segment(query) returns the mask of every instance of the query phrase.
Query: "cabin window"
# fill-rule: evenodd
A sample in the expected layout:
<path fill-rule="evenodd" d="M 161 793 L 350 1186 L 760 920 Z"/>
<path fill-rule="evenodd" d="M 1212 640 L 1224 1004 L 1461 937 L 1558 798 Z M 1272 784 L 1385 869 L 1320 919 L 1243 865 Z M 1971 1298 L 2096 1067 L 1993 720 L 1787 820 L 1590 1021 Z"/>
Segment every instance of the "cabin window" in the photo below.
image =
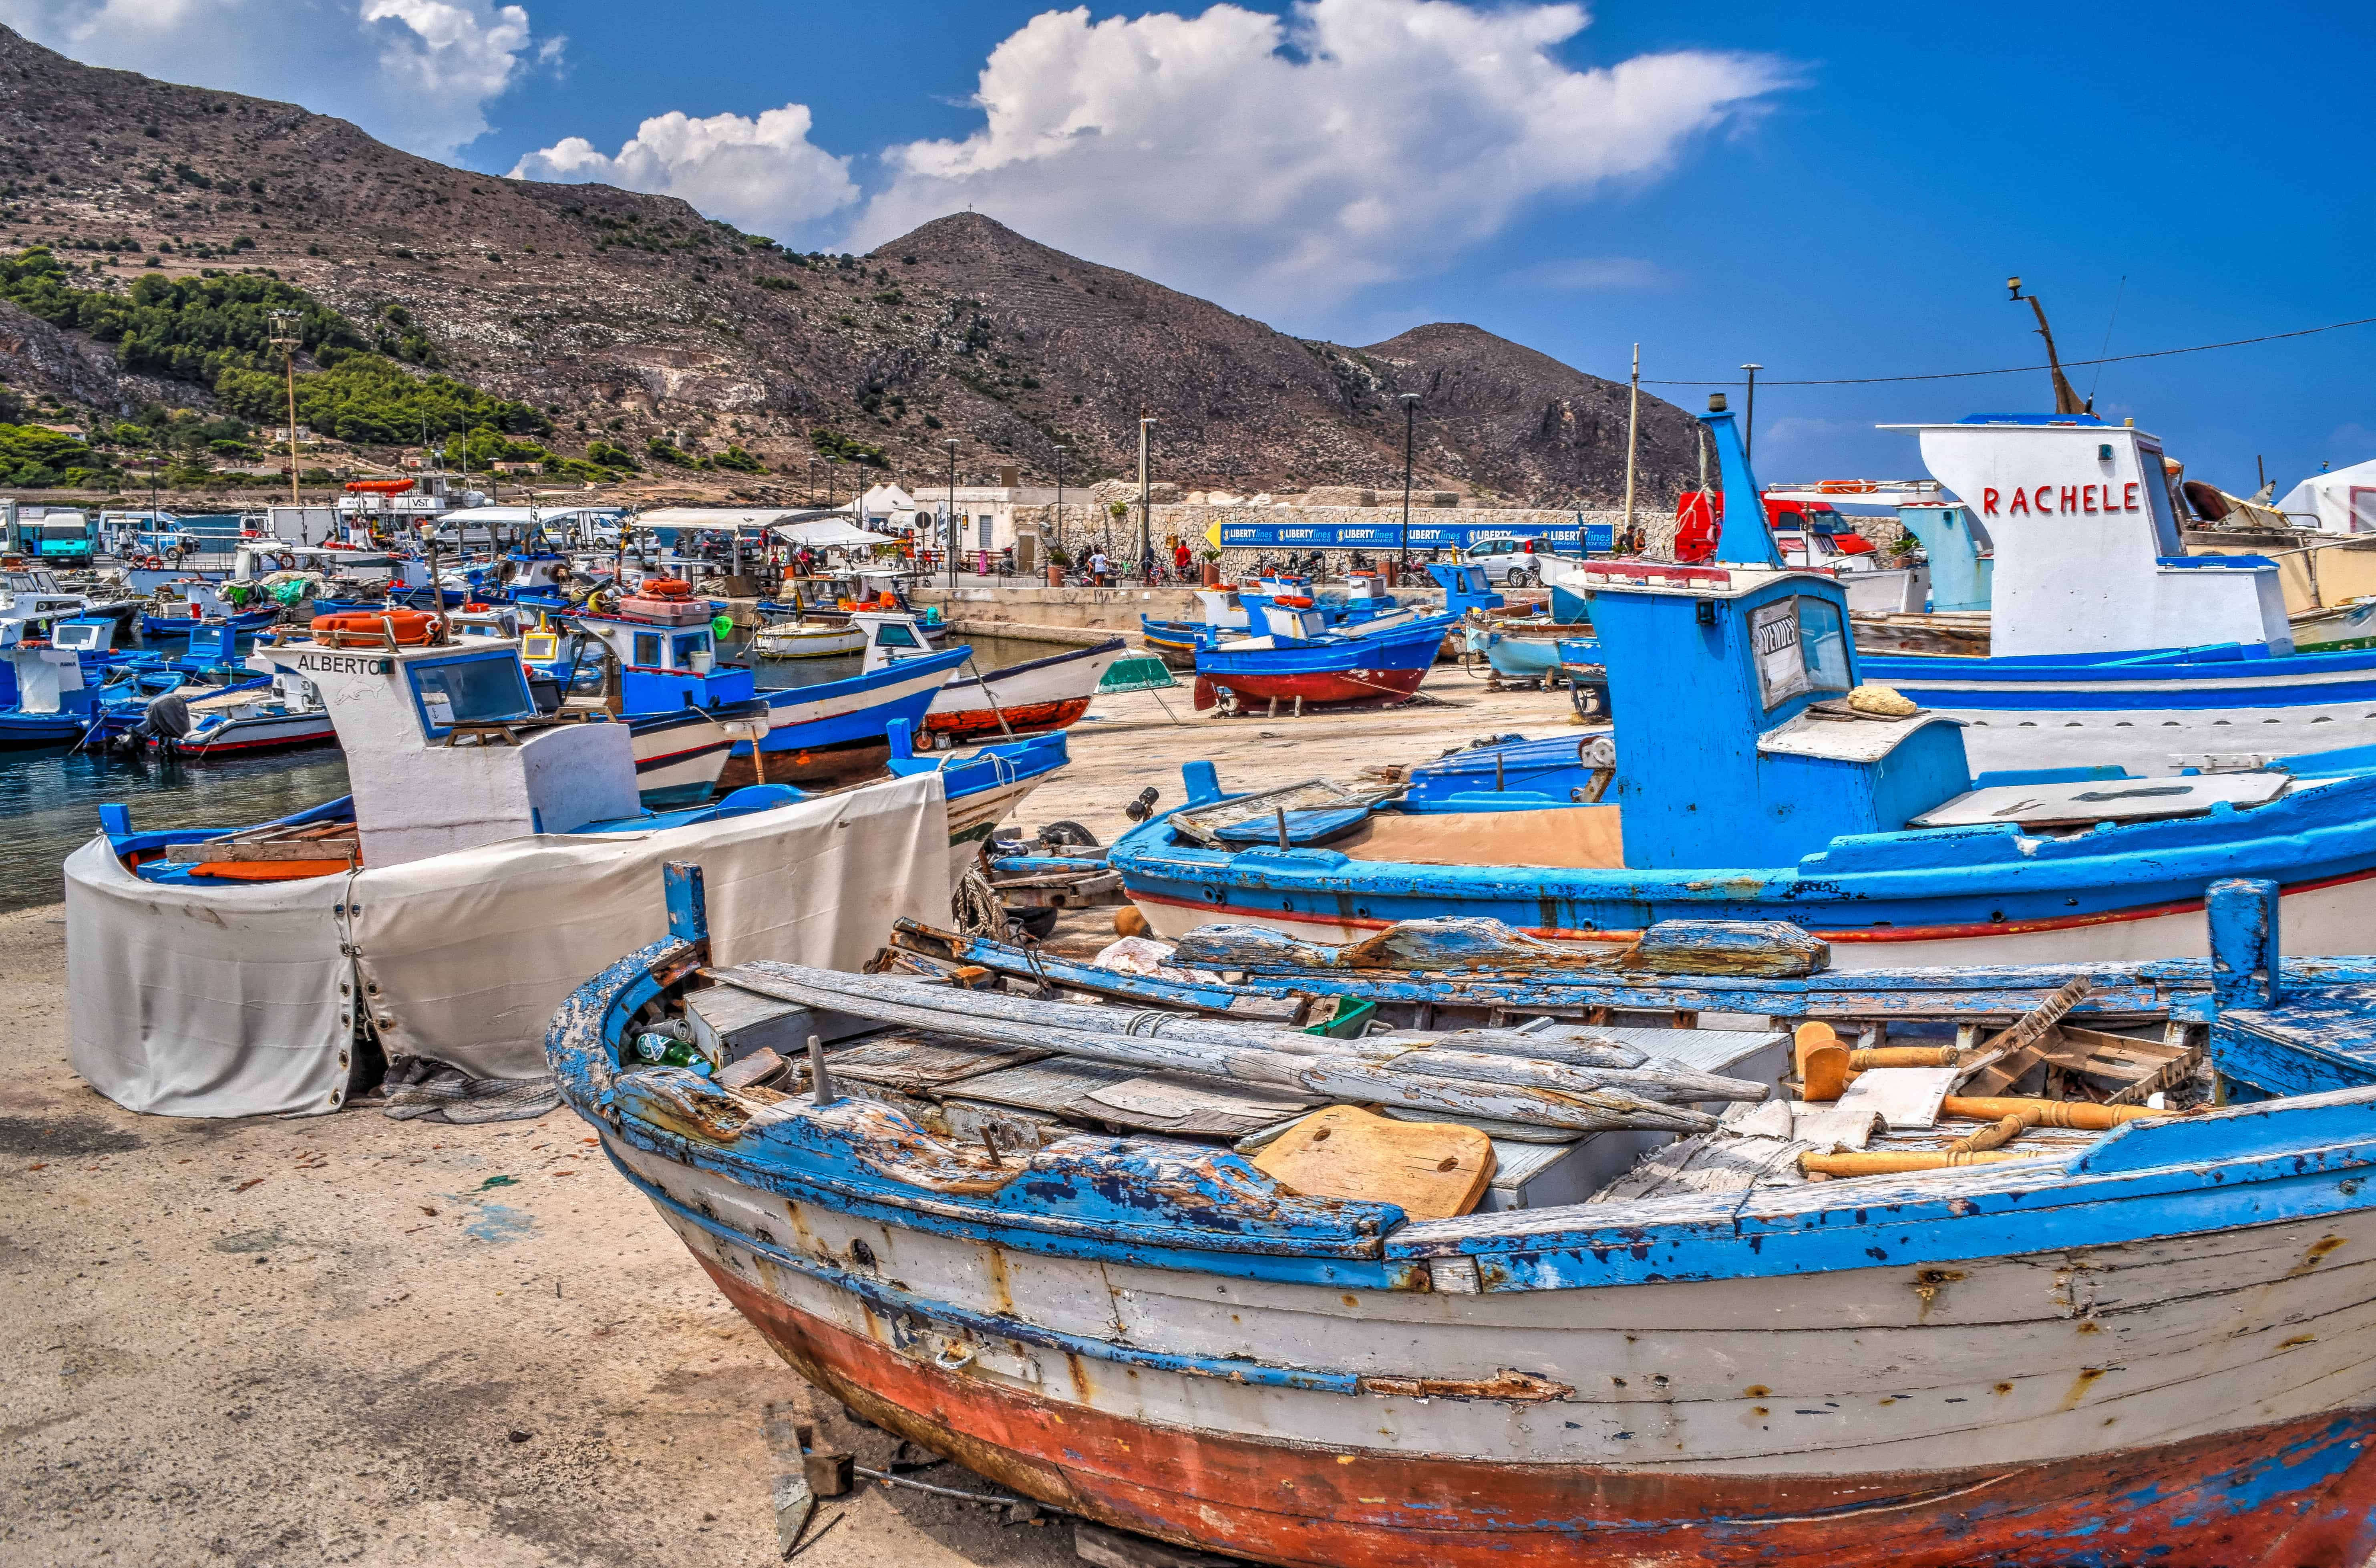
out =
<path fill-rule="evenodd" d="M 661 666 L 662 636 L 655 633 L 638 633 L 635 635 L 633 662 L 636 667 L 656 669 Z"/>
<path fill-rule="evenodd" d="M 674 650 L 677 668 L 688 668 L 696 657 L 709 651 L 709 633 L 703 631 L 680 635 L 676 637 Z"/>
<path fill-rule="evenodd" d="M 1830 600 L 1811 596 L 1795 596 L 1759 606 L 1751 614 L 1752 641 L 1762 704 L 1768 711 L 1800 694 L 1846 691 L 1851 684 L 1847 635 L 1839 608 Z"/>
<path fill-rule="evenodd" d="M 552 661 L 558 659 L 558 637 L 556 634 L 536 633 L 524 636 L 522 653 L 524 659 L 539 662 Z"/>
<path fill-rule="evenodd" d="M 524 668 L 517 658 L 507 654 L 410 665 L 407 671 L 426 732 L 435 739 L 456 724 L 501 722 L 535 717 L 536 711 L 527 687 Z"/>
<path fill-rule="evenodd" d="M 877 624 L 875 636 L 877 647 L 920 648 L 922 645 L 914 631 L 907 624 L 897 622 L 886 622 Z"/>

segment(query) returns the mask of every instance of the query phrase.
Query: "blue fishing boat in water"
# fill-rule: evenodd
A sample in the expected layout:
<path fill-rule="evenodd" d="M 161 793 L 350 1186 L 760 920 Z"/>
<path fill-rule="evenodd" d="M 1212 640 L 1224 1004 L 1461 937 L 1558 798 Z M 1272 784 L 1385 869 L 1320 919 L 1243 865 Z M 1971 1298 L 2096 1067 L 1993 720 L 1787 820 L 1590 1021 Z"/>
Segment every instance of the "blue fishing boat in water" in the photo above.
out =
<path fill-rule="evenodd" d="M 716 955 L 699 867 L 669 866 L 670 932 L 588 981 L 555 1015 L 545 1043 L 562 1094 L 718 1289 L 797 1372 L 868 1421 L 1095 1522 L 1264 1563 L 1508 1568 L 1618 1562 L 1655 1568 L 2135 1568 L 2175 1563 L 2356 1568 L 2376 1546 L 2376 1280 L 2347 1260 L 2376 1245 L 2376 1087 L 2220 1106 L 2209 1075 L 2240 1048 L 2287 1052 L 2263 1024 L 2272 1003 L 2327 1011 L 2314 1045 L 2375 1028 L 2369 958 L 2281 966 L 2272 887 L 2228 882 L 2214 895 L 2213 962 L 1835 973 L 1788 928 L 1653 930 L 1624 965 L 1594 967 L 1545 943 L 1403 940 L 1267 961 L 1216 931 L 1150 976 L 902 925 L 894 971 L 861 975 Z M 1976 1094 L 2012 1052 L 2041 1092 Z M 1847 1072 L 1851 1039 L 1929 1063 Z M 1393 1033 L 1331 1039 L 1339 1017 L 1392 1025 Z M 1718 1010 L 1752 1027 L 1695 1028 Z"/>
<path fill-rule="evenodd" d="M 886 645 L 880 667 L 839 681 L 761 692 L 751 667 L 720 661 L 708 601 L 693 598 L 685 584 L 668 581 L 623 597 L 611 613 L 576 613 L 569 622 L 610 649 L 618 665 L 621 715 L 636 729 L 638 770 L 647 802 L 702 797 L 719 784 L 848 781 L 878 771 L 889 752 L 887 734 L 895 719 L 919 729 L 935 695 L 971 653 L 965 646 L 934 651 L 913 631 L 914 652 Z M 894 627 L 882 635 L 893 640 L 902 634 Z"/>

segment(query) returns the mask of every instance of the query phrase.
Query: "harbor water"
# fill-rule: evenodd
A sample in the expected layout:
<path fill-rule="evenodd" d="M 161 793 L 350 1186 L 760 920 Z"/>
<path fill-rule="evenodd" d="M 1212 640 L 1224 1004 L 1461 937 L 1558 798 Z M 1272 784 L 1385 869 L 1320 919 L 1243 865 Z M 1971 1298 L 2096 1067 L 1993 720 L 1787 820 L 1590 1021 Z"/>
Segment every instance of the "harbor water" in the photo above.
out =
<path fill-rule="evenodd" d="M 96 833 L 99 806 L 118 802 L 130 807 L 135 826 L 144 830 L 192 826 L 241 827 L 303 809 L 348 791 L 345 761 L 335 745 L 317 745 L 281 753 L 195 760 L 156 755 L 128 757 L 68 752 L 65 747 L 0 753 L 0 911 L 53 903 L 62 897 L 61 863 Z M 754 672 L 762 688 L 802 686 L 848 678 L 859 672 L 861 659 L 855 655 L 823 659 L 759 661 Z M 1063 645 L 998 637 L 973 638 L 977 668 L 984 671 L 1063 651 Z M 728 657 L 743 656 L 729 644 Z"/>

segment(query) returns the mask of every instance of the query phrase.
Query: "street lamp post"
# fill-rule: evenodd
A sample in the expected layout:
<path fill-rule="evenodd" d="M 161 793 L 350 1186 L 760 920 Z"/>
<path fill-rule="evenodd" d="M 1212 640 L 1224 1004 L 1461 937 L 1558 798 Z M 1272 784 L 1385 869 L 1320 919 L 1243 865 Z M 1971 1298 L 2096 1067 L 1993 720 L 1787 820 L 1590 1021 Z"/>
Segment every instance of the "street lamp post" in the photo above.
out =
<path fill-rule="evenodd" d="M 1398 585 L 1408 575 L 1408 532 L 1412 499 L 1415 411 L 1420 394 L 1408 392 L 1398 395 L 1406 412 L 1405 478 L 1401 529 L 1396 579 Z"/>
<path fill-rule="evenodd" d="M 1151 496 L 1149 478 L 1149 444 L 1151 428 L 1157 422 L 1154 417 L 1143 414 L 1139 421 L 1139 460 L 1141 530 L 1141 548 L 1139 562 L 1142 578 L 1152 578 L 1148 569 L 1152 560 L 1151 533 Z"/>
<path fill-rule="evenodd" d="M 948 495 L 946 517 L 945 542 L 948 564 L 948 586 L 953 591 L 956 586 L 956 561 L 958 539 L 958 529 L 955 495 L 955 484 L 958 441 L 955 438 L 947 438 L 944 443 L 948 450 Z"/>
<path fill-rule="evenodd" d="M 1053 519 L 1051 548 L 1063 548 L 1063 518 L 1062 515 L 1064 471 L 1064 461 L 1068 449 L 1067 444 L 1060 439 L 1053 441 L 1056 478 L 1056 497 Z"/>

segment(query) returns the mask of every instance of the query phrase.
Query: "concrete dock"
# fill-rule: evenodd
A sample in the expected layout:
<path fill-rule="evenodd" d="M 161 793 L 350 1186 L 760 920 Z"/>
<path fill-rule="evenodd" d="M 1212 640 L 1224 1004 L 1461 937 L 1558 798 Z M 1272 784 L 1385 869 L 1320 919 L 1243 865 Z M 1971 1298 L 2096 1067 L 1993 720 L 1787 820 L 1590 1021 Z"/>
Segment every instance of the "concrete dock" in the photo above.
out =
<path fill-rule="evenodd" d="M 647 1205 L 619 1180 L 573 1114 L 477 1126 L 391 1121 L 365 1107 L 322 1118 L 202 1122 L 131 1116 L 86 1087 L 65 1063 L 64 913 L 55 906 L 0 916 L 0 1564 L 429 1564 L 738 1568 L 778 1561 L 761 1411 L 771 1399 L 795 1402 L 863 1466 L 891 1469 L 893 1441 L 806 1388 L 721 1300 Z M 1487 734 L 1560 732 L 1572 712 L 1564 694 L 1486 694 L 1482 679 L 1440 665 L 1422 690 L 1435 700 L 1385 712 L 1228 721 L 1191 714 L 1188 688 L 1104 699 L 1072 733 L 1074 764 L 1024 804 L 1026 827 L 1069 818 L 1110 842 L 1131 799 L 1150 784 L 1176 806 L 1182 761 L 1214 758 L 1225 783 L 1274 783 L 1425 758 Z M 1069 1520 L 1016 1524 L 977 1504 L 865 1485 L 820 1505 L 802 1568 L 935 1568 L 1075 1562 Z M 912 1475 L 958 1491 L 998 1491 L 949 1463 Z"/>

